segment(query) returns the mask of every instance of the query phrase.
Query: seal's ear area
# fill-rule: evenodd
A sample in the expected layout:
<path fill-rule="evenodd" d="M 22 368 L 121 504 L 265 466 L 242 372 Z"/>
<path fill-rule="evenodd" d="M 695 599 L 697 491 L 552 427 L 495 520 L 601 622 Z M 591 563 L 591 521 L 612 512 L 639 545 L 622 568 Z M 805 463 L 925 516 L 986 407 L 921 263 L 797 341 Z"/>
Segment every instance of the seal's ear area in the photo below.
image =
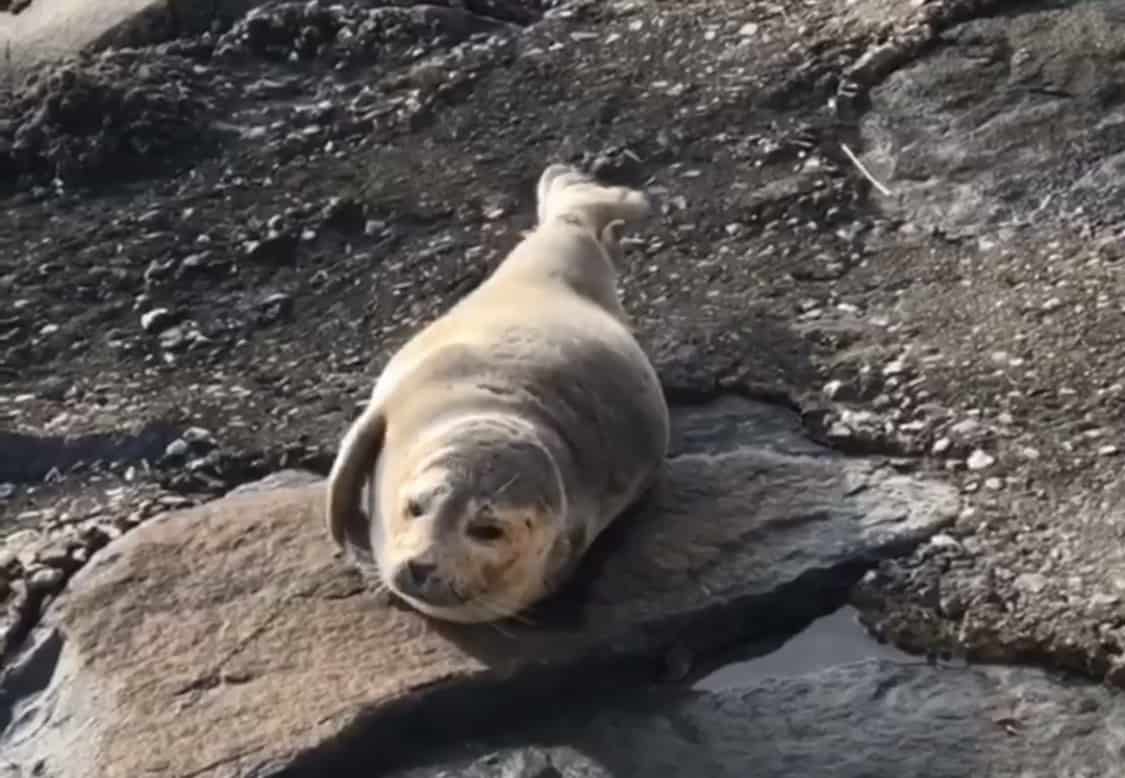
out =
<path fill-rule="evenodd" d="M 326 521 L 331 537 L 338 547 L 345 548 L 355 524 L 366 520 L 360 508 L 360 503 L 363 485 L 372 472 L 383 445 L 386 423 L 385 415 L 380 408 L 370 404 L 362 415 L 353 423 L 344 437 L 328 478 L 327 488 Z"/>
<path fill-rule="evenodd" d="M 622 249 L 621 242 L 624 233 L 626 222 L 621 219 L 617 219 L 608 223 L 602 231 L 600 240 L 615 266 L 619 266 L 623 258 L 624 254 Z"/>

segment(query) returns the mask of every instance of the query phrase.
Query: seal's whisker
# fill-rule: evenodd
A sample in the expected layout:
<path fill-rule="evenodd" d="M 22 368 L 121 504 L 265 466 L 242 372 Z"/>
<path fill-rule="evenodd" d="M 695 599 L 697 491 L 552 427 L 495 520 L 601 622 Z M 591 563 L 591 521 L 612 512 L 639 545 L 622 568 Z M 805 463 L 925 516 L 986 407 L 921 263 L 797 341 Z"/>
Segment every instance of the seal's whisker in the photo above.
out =
<path fill-rule="evenodd" d="M 516 473 L 503 485 L 496 490 L 496 496 L 502 495 L 512 486 L 519 480 L 519 473 Z"/>

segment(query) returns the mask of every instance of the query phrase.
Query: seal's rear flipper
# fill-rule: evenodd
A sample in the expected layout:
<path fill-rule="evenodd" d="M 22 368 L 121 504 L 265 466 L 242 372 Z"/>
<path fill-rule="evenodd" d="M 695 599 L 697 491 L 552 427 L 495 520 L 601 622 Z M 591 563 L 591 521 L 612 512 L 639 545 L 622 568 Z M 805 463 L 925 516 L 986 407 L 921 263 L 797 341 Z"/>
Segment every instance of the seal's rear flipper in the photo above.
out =
<path fill-rule="evenodd" d="M 611 222 L 620 221 L 623 225 L 638 221 L 648 215 L 652 209 L 650 198 L 640 190 L 622 186 L 606 186 L 571 165 L 554 163 L 547 166 L 541 174 L 536 187 L 538 222 L 542 224 L 557 217 L 570 217 L 589 227 L 600 239 Z"/>

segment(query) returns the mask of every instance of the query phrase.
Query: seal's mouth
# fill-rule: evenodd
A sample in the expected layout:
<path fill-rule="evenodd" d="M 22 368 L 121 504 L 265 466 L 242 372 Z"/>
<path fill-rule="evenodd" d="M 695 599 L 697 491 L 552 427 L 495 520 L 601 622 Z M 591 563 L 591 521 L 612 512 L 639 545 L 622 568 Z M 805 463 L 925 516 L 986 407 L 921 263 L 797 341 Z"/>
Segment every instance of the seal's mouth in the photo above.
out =
<path fill-rule="evenodd" d="M 392 591 L 408 601 L 441 608 L 460 607 L 465 604 L 466 598 L 446 576 L 442 575 L 437 564 L 420 558 L 406 560 L 396 565 L 391 572 L 388 583 Z"/>

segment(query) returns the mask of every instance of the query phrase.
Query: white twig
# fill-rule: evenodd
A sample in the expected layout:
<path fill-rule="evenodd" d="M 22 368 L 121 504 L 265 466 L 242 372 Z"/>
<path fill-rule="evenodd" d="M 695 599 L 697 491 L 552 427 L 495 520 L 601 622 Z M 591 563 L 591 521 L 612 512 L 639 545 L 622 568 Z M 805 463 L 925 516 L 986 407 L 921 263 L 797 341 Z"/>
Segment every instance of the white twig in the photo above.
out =
<path fill-rule="evenodd" d="M 885 196 L 892 196 L 893 192 L 875 178 L 846 144 L 840 143 L 841 147 L 844 152 L 863 176 Z"/>

